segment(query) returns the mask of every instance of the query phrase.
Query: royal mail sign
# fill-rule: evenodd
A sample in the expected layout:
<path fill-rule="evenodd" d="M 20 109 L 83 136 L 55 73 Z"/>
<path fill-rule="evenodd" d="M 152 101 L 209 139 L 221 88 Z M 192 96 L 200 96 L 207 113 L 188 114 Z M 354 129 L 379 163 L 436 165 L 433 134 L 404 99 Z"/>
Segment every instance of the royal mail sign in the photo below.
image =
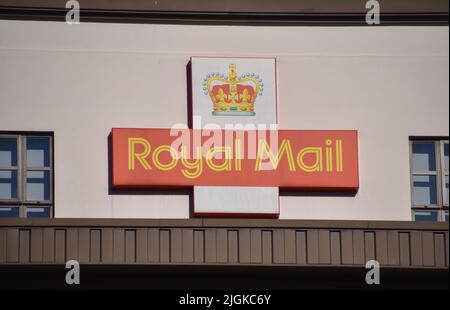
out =
<path fill-rule="evenodd" d="M 278 111 L 277 63 L 275 58 L 195 57 L 191 57 L 188 67 L 188 92 L 189 128 L 184 124 L 173 124 L 172 128 L 160 129 L 136 129 L 116 128 L 112 130 L 112 183 L 114 188 L 170 188 L 177 187 L 192 188 L 192 212 L 194 216 L 278 217 L 280 213 L 279 189 L 357 191 L 359 186 L 358 175 L 358 143 L 357 132 L 353 130 L 279 130 Z"/>
<path fill-rule="evenodd" d="M 177 187 L 208 186 L 235 186 L 291 188 L 302 189 L 357 190 L 359 186 L 358 179 L 358 151 L 356 131 L 328 131 L 290 130 L 266 131 L 256 130 L 250 131 L 228 130 L 156 129 L 128 129 L 114 128 L 112 132 L 112 179 L 114 188 Z"/>

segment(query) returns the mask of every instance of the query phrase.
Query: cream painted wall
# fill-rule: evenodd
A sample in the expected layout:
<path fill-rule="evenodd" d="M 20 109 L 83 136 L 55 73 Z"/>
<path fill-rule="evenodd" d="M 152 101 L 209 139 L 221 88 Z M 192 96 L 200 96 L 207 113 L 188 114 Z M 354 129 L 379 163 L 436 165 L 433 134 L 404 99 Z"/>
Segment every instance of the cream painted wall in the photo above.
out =
<path fill-rule="evenodd" d="M 271 27 L 93 24 L 69 25 L 53 22 L 0 21 L 0 130 L 36 130 L 55 131 L 55 217 L 104 217 L 189 218 L 189 197 L 182 193 L 171 194 L 159 191 L 151 195 L 108 195 L 107 137 L 112 127 L 169 127 L 175 123 L 186 122 L 186 65 L 190 56 L 265 56 L 277 58 L 280 127 L 286 129 L 357 129 L 359 133 L 360 171 L 360 190 L 355 197 L 313 197 L 281 196 L 280 218 L 325 219 L 410 220 L 410 205 L 408 135 L 449 136 L 449 27 Z"/>

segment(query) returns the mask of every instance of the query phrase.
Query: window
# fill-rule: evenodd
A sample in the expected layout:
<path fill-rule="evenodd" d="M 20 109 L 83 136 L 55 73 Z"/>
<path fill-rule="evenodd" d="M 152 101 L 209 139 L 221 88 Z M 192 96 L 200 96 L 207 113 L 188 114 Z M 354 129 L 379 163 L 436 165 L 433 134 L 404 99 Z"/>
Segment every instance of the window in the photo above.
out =
<path fill-rule="evenodd" d="M 411 173 L 412 204 L 413 218 L 416 221 L 448 221 L 449 193 L 449 143 L 448 139 L 413 139 L 410 141 Z"/>
<path fill-rule="evenodd" d="M 25 135 L 19 134 L 6 134 L 0 133 L 0 217 L 51 217 L 52 213 L 53 199 L 53 195 L 52 191 L 53 183 L 52 135 L 48 134 L 29 134 Z"/>

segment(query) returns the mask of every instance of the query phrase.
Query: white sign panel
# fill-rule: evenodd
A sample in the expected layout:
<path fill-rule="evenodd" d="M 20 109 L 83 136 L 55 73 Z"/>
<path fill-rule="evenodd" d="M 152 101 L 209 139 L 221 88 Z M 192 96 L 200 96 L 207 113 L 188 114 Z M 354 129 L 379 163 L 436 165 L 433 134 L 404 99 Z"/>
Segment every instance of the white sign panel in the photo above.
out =
<path fill-rule="evenodd" d="M 243 124 L 276 124 L 277 120 L 276 87 L 276 80 L 275 59 L 251 58 L 203 58 L 193 57 L 191 62 L 192 70 L 192 94 L 193 114 L 201 116 L 202 124 L 214 123 L 222 127 L 226 124 L 238 123 Z"/>
<path fill-rule="evenodd" d="M 193 129 L 208 127 L 227 129 L 227 126 L 240 126 L 247 129 L 269 129 L 271 125 L 277 125 L 276 64 L 275 58 L 231 58 L 191 57 L 191 70 Z M 278 217 L 279 212 L 279 191 L 277 187 L 220 187 L 194 186 L 194 215 L 218 215 L 225 216 L 254 215 Z"/>

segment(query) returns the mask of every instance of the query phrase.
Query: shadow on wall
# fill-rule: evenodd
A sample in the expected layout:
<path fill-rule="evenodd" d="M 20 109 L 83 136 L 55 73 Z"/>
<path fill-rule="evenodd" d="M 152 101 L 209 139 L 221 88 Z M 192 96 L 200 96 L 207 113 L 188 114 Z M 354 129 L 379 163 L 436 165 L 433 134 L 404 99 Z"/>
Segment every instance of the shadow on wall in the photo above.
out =
<path fill-rule="evenodd" d="M 187 100 L 187 122 L 188 128 L 193 128 L 193 122 L 192 124 L 193 118 L 193 112 L 192 91 L 192 74 L 191 76 L 192 69 L 191 62 L 190 60 L 186 66 L 186 80 Z"/>
<path fill-rule="evenodd" d="M 344 191 L 322 190 L 300 190 L 280 189 L 279 191 L 279 195 L 282 196 L 312 197 L 355 197 L 357 193 L 357 191 Z"/>

